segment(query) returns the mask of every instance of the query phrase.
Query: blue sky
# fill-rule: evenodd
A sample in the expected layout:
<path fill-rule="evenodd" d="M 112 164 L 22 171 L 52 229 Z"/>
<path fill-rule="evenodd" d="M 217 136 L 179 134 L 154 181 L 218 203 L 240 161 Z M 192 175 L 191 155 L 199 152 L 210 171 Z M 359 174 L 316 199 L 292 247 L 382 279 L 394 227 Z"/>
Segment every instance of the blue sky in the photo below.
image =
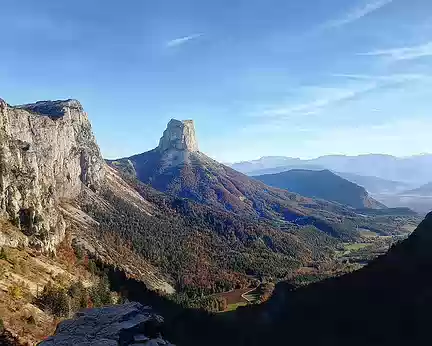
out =
<path fill-rule="evenodd" d="M 55 0 L 2 0 L 0 27 L 0 96 L 13 105 L 37 100 L 75 98 L 80 100 L 88 112 L 104 155 L 109 159 L 146 151 L 155 147 L 170 118 L 195 120 L 201 151 L 224 162 L 252 159 L 266 155 L 282 155 L 307 158 L 328 154 L 386 153 L 401 156 L 432 151 L 432 1 L 428 0 L 187 0 L 130 0 L 126 1 L 92 0 L 59 1 Z"/>

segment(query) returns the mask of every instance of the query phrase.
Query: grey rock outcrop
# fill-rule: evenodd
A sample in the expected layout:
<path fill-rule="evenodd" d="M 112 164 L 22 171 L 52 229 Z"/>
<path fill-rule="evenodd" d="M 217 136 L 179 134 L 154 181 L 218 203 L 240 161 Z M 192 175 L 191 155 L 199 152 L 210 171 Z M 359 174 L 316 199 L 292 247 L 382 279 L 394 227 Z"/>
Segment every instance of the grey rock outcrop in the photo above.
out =
<path fill-rule="evenodd" d="M 58 208 L 60 201 L 76 198 L 84 185 L 97 191 L 104 177 L 104 162 L 92 132 L 89 120 L 80 103 L 76 100 L 56 101 L 46 101 L 13 107 L 0 100 L 0 215 L 9 219 L 28 237 L 30 244 L 46 251 L 54 251 L 57 244 L 64 238 L 66 224 Z"/>
<path fill-rule="evenodd" d="M 191 163 L 191 157 L 199 154 L 198 142 L 197 142 L 193 120 L 186 120 L 180 121 L 175 119 L 171 119 L 166 128 L 155 151 L 161 155 L 160 161 L 161 165 L 160 169 L 163 171 L 172 167 L 180 166 Z"/>
<path fill-rule="evenodd" d="M 170 149 L 180 150 L 184 150 L 192 152 L 198 151 L 198 144 L 196 138 L 195 129 L 193 120 L 187 120 L 181 121 L 173 119 L 168 123 L 167 129 L 164 132 L 159 144 L 158 149 L 163 152 L 164 152 Z"/>
<path fill-rule="evenodd" d="M 163 318 L 153 313 L 150 307 L 145 307 L 138 303 L 129 303 L 127 304 L 97 309 L 88 309 L 78 313 L 74 319 L 62 322 L 57 328 L 55 335 L 40 343 L 39 346 L 66 346 L 70 345 L 79 346 L 102 345 L 106 346 L 129 345 L 145 345 L 150 346 L 169 345 L 174 346 L 161 338 L 159 332 L 160 327 L 163 322 Z"/>

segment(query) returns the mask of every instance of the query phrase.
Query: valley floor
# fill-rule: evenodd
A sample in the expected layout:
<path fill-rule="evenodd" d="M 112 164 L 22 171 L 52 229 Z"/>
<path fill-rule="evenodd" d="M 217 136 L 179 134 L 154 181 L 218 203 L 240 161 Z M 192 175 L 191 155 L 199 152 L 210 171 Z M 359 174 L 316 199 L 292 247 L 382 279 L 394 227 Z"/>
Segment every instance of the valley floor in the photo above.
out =
<path fill-rule="evenodd" d="M 326 263 L 321 265 L 315 264 L 305 267 L 301 267 L 291 279 L 287 281 L 296 287 L 303 286 L 328 278 L 345 274 L 360 269 L 366 265 L 372 260 L 386 253 L 392 245 L 404 239 L 416 228 L 414 224 L 406 224 L 403 228 L 405 233 L 391 236 L 382 236 L 370 230 L 361 230 L 362 240 L 354 243 L 344 243 L 339 246 L 335 253 L 334 261 L 330 263 Z M 245 288 L 232 290 L 214 295 L 216 297 L 224 299 L 226 303 L 224 312 L 229 312 L 250 304 L 258 304 L 266 300 L 271 296 L 274 286 L 272 283 L 270 288 L 262 283 L 253 288 Z"/>

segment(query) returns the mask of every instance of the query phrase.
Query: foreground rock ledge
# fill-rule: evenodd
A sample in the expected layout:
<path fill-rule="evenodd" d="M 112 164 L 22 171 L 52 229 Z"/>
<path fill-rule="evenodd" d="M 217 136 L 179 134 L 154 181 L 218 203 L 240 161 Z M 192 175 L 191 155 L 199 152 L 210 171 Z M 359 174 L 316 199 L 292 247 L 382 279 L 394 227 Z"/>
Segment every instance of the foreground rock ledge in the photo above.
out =
<path fill-rule="evenodd" d="M 74 319 L 68 320 L 59 324 L 56 331 L 55 335 L 40 343 L 39 346 L 56 346 L 71 345 L 78 346 L 91 345 L 95 346 L 140 345 L 152 346 L 167 345 L 174 346 L 161 338 L 159 332 L 159 327 L 163 322 L 163 318 L 153 313 L 150 307 L 145 307 L 138 303 L 130 303 L 126 304 L 96 309 L 88 309 L 77 313 Z"/>

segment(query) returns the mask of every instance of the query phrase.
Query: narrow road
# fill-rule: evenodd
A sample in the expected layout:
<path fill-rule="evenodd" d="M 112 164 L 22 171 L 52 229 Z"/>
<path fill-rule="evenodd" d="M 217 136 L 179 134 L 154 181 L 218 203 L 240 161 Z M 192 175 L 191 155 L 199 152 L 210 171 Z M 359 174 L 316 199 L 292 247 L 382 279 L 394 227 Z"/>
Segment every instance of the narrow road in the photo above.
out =
<path fill-rule="evenodd" d="M 250 290 L 242 294 L 241 297 L 247 301 L 247 302 L 252 303 L 252 301 L 246 297 L 246 295 L 255 290 L 262 284 L 260 283 L 259 285 L 254 288 L 253 288 Z"/>

